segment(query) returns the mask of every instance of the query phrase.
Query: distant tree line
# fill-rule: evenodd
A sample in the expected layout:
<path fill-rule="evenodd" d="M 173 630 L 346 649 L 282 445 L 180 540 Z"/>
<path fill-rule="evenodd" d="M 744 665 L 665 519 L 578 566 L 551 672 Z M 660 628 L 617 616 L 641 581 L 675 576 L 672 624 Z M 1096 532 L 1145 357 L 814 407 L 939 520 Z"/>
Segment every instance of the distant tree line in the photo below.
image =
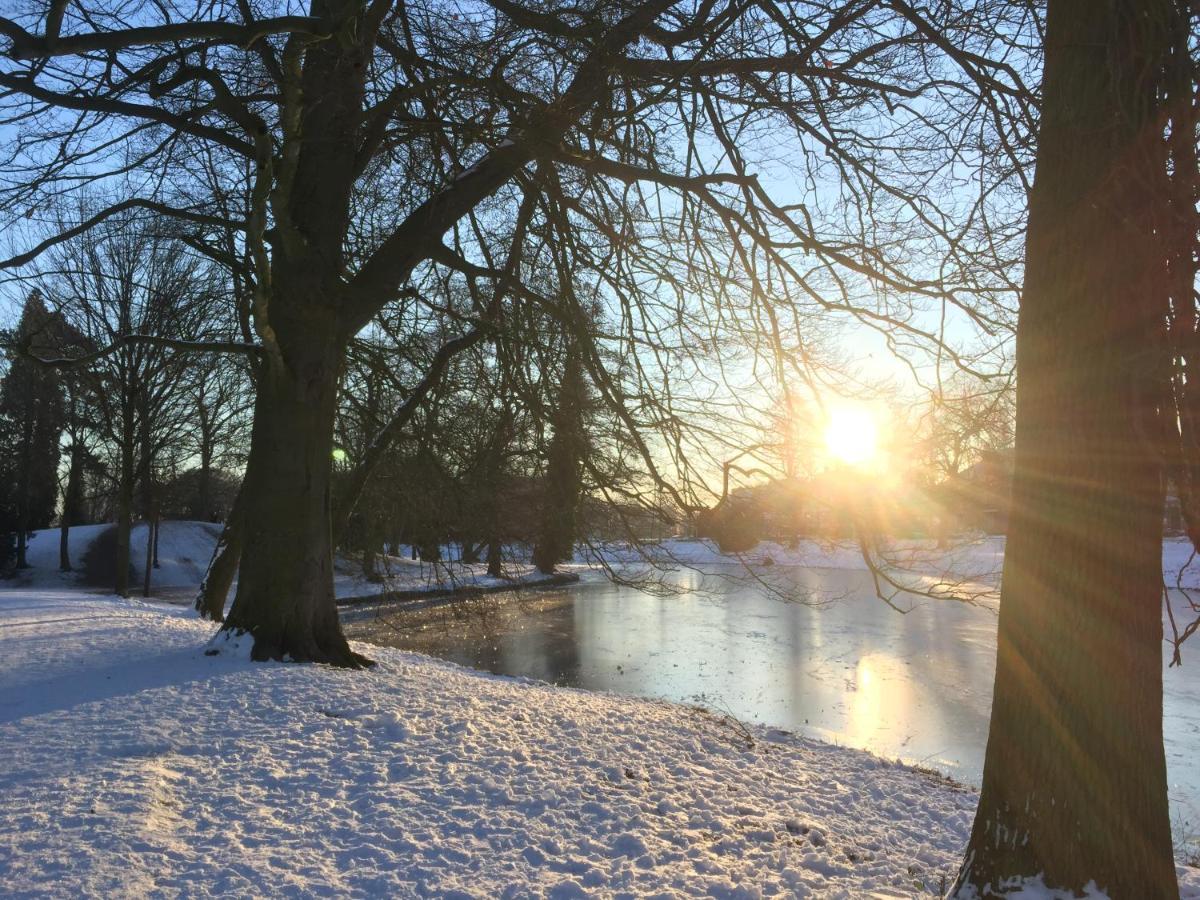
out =
<path fill-rule="evenodd" d="M 248 449 L 253 373 L 241 354 L 188 354 L 179 333 L 210 343 L 239 342 L 235 284 L 160 222 L 130 215 L 113 218 L 59 249 L 27 295 L 19 323 L 5 337 L 7 367 L 0 382 L 1 512 L 4 569 L 24 568 L 29 533 L 61 525 L 59 567 L 72 570 L 69 526 L 115 521 L 110 584 L 120 594 L 129 594 L 133 570 L 141 568 L 147 593 L 156 561 L 156 525 L 163 517 L 232 524 Z M 447 312 L 433 315 L 416 302 L 392 307 L 352 342 L 339 384 L 333 464 L 336 544 L 360 560 L 366 578 L 380 579 L 379 553 L 405 545 L 425 560 L 439 560 L 449 543 L 463 562 L 486 562 L 491 573 L 501 574 L 509 544 L 526 544 L 537 567 L 548 574 L 574 554 L 580 504 L 599 476 L 612 489 L 622 468 L 598 452 L 605 423 L 582 365 L 578 343 L 535 315 L 515 319 L 455 356 L 418 397 L 409 388 L 431 365 L 470 298 L 446 294 Z M 149 524 L 146 559 L 132 559 L 130 533 L 137 520 Z M 219 619 L 230 580 L 216 579 L 225 589 L 204 609 Z M 400 430 L 394 420 L 396 408 L 407 409 Z"/>

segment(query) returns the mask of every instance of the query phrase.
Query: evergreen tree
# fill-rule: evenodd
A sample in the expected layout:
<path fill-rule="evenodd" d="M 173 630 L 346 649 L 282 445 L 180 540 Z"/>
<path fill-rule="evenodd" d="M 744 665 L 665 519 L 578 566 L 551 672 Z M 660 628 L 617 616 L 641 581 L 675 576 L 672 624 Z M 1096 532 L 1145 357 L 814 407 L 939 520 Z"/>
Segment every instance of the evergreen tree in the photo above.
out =
<path fill-rule="evenodd" d="M 9 369 L 0 383 L 0 437 L 7 462 L 3 472 L 5 494 L 15 540 L 16 567 L 27 567 L 25 554 L 28 532 L 48 526 L 54 514 L 57 496 L 57 470 L 60 452 L 59 444 L 64 418 L 62 382 L 58 372 L 29 358 L 28 351 L 46 355 L 46 348 L 54 346 L 58 319 L 48 312 L 38 290 L 29 295 L 13 340 L 16 350 Z"/>

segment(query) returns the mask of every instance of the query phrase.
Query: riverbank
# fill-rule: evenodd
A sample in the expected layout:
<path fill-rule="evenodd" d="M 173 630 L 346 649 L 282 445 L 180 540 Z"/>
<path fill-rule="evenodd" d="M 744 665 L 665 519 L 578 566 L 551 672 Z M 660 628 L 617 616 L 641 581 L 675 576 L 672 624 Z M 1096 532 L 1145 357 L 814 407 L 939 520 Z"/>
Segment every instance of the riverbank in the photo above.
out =
<path fill-rule="evenodd" d="M 337 595 L 337 603 L 340 607 L 351 608 L 360 611 L 377 604 L 384 609 L 416 610 L 464 599 L 496 593 L 566 587 L 576 584 L 581 580 L 580 574 L 559 572 L 550 574 L 535 571 L 521 575 L 497 578 L 486 583 L 459 583 L 451 587 L 390 588 L 381 592 L 355 596 Z"/>
<path fill-rule="evenodd" d="M 465 563 L 455 560 L 431 562 L 413 559 L 408 555 L 392 556 L 378 555 L 374 580 L 363 575 L 361 560 L 339 556 L 334 561 L 334 589 L 338 605 L 352 606 L 366 603 L 401 604 L 427 600 L 432 603 L 496 592 L 570 585 L 594 567 L 585 562 L 566 564 L 555 574 L 540 573 L 530 562 L 516 558 L 505 563 L 501 576 L 489 575 L 487 563 Z M 0 590 L 21 588 L 31 590 L 85 590 L 99 593 L 111 586 L 111 575 L 97 578 L 96 572 L 111 572 L 115 564 L 112 558 L 95 559 L 95 548 L 111 557 L 116 541 L 106 540 L 106 533 L 115 531 L 111 524 L 77 526 L 70 529 L 70 548 L 75 571 L 59 572 L 59 530 L 48 529 L 31 533 L 27 555 L 30 568 L 17 572 L 15 578 L 0 581 Z M 161 523 L 156 567 L 151 568 L 151 599 L 182 605 L 192 605 L 220 535 L 220 526 L 211 523 L 167 520 Z M 143 522 L 131 530 L 131 591 L 142 596 L 148 528 Z"/>
<path fill-rule="evenodd" d="M 372 673 L 351 673 L 313 666 L 255 664 L 202 653 L 212 628 L 163 606 L 63 594 L 35 596 L 0 594 L 0 752 L 7 762 L 0 776 L 0 891 L 110 896 L 150 893 L 435 896 L 578 895 L 624 891 L 736 897 L 783 894 L 908 896 L 939 887 L 951 874 L 971 816 L 971 792 L 865 754 L 729 723 L 685 708 L 486 676 L 413 654 L 359 645 L 380 662 Z"/>
<path fill-rule="evenodd" d="M 717 896 L 911 897 L 936 895 L 953 876 L 976 802 L 972 790 L 872 755 L 735 722 L 682 706 L 551 687 L 529 681 L 484 675 L 412 653 L 358 644 L 380 664 L 370 673 L 204 656 L 212 628 L 174 607 L 61 592 L 0 592 L 0 846 L 0 893 L 114 896 L 150 894 L 444 897 Z M 1181 867 L 1185 898 L 1200 898 L 1200 873 Z"/>
<path fill-rule="evenodd" d="M 766 541 L 744 554 L 723 554 L 711 540 L 671 538 L 637 544 L 613 542 L 580 547 L 573 561 L 560 565 L 558 575 L 546 576 L 530 564 L 528 547 L 508 546 L 502 575 L 489 575 L 486 563 L 458 561 L 454 546 L 443 547 L 443 561 L 415 560 L 404 546 L 397 555 L 377 555 L 374 579 L 364 576 L 360 560 L 339 556 L 334 561 L 334 588 L 338 603 L 348 605 L 376 600 L 405 601 L 424 598 L 441 598 L 567 584 L 560 576 L 582 576 L 618 568 L 630 581 L 658 581 L 664 571 L 681 570 L 715 573 L 740 573 L 770 589 L 769 568 L 865 571 L 869 568 L 858 543 L 850 540 L 826 541 L 807 538 L 790 545 Z M 871 560 L 882 566 L 900 583 L 920 593 L 994 601 L 1003 564 L 1005 538 L 1000 535 L 961 535 L 941 548 L 933 541 L 902 539 L 889 540 Z M 164 521 L 159 536 L 158 565 L 151 570 L 151 596 L 156 599 L 190 604 L 202 580 L 220 532 L 218 525 L 202 522 Z M 58 572 L 58 530 L 49 529 L 32 534 L 28 551 L 31 568 L 1 586 L 72 590 L 82 586 L 86 572 Z M 1187 539 L 1170 536 L 1163 541 L 1163 582 L 1169 587 L 1200 588 L 1200 566 Z M 111 524 L 71 528 L 71 553 L 77 569 Z M 139 593 L 143 584 L 147 527 L 140 523 L 132 531 L 133 589 Z M 94 574 L 112 567 L 92 560 L 93 591 L 108 585 Z"/>

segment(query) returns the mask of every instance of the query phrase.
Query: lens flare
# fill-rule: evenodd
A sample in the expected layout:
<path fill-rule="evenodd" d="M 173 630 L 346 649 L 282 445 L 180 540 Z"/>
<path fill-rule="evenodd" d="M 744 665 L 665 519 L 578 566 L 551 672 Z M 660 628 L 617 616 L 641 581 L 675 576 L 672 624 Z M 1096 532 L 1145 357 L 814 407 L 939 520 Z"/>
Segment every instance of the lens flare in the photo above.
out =
<path fill-rule="evenodd" d="M 860 466 L 872 463 L 877 459 L 879 452 L 879 432 L 877 422 L 871 411 L 864 407 L 841 407 L 830 410 L 828 423 L 825 430 L 826 449 L 832 459 L 849 465 Z"/>

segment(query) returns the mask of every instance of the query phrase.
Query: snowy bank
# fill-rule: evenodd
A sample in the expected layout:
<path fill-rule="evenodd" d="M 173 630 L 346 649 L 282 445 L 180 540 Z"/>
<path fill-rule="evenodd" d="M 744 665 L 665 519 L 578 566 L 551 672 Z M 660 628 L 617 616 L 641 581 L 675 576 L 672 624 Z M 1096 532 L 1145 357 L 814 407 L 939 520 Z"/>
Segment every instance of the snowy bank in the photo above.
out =
<path fill-rule="evenodd" d="M 747 566 L 753 571 L 768 566 L 865 571 L 867 566 L 857 542 L 804 539 L 791 546 L 765 540 L 745 554 L 724 554 L 709 540 L 672 538 L 634 546 L 620 541 L 580 548 L 573 562 L 559 567 L 561 573 L 585 577 L 605 566 L 631 572 L 654 565 L 666 569 L 689 568 L 718 574 Z M 486 563 L 463 563 L 454 558 L 455 547 L 444 547 L 445 562 L 413 560 L 407 554 L 377 556 L 380 581 L 366 580 L 357 559 L 335 558 L 335 592 L 340 602 L 391 596 L 395 598 L 510 589 L 555 584 L 555 579 L 540 575 L 527 559 L 528 549 L 514 545 L 508 548 L 503 577 L 488 576 Z M 942 549 L 934 541 L 892 540 L 874 560 L 898 574 L 903 582 L 928 589 L 940 581 L 996 587 L 1003 564 L 1005 537 L 993 535 L 961 536 Z M 163 521 L 160 534 L 159 567 L 152 570 L 152 594 L 160 599 L 190 600 L 202 580 L 221 528 L 205 522 Z M 69 589 L 78 585 L 79 573 L 58 573 L 58 530 L 49 529 L 32 534 L 28 552 L 31 568 L 20 573 L 14 582 L 0 582 L 0 587 Z M 1186 538 L 1166 538 L 1163 543 L 1163 578 L 1168 587 L 1200 588 L 1200 564 Z M 111 525 L 91 525 L 71 528 L 71 554 L 77 568 L 92 543 Z M 130 586 L 140 593 L 146 550 L 147 527 L 141 523 L 133 528 L 131 545 L 135 576 Z"/>
<path fill-rule="evenodd" d="M 904 897 L 949 876 L 970 819 L 973 794 L 865 754 L 756 731 L 750 748 L 741 729 L 680 707 L 551 688 L 485 676 L 403 652 L 367 647 L 381 665 L 366 675 L 313 667 L 247 664 L 202 655 L 210 628 L 160 607 L 105 599 L 0 596 L 0 751 L 8 763 L 0 780 L 0 890 L 107 896 L 164 891 L 192 894 L 291 894 L 511 896 L 538 894 L 569 898 L 593 890 L 743 896 L 767 893 L 863 896 L 874 889 Z"/>
<path fill-rule="evenodd" d="M 0 819 L 0 894 L 123 896 L 144 894 L 440 897 L 717 896 L 909 897 L 935 894 L 953 874 L 971 821 L 974 792 L 871 755 L 717 719 L 689 708 L 487 676 L 402 651 L 360 645 L 381 664 L 369 674 L 282 664 L 251 664 L 202 653 L 212 629 L 174 608 L 72 594 L 0 594 Z M 1186 897 L 1200 897 L 1200 876 L 1182 869 Z"/>
<path fill-rule="evenodd" d="M 578 579 L 578 575 L 592 570 L 587 563 L 562 566 L 559 576 L 546 576 L 526 561 L 515 560 L 505 565 L 502 576 L 488 575 L 486 563 L 425 562 L 405 556 L 380 556 L 376 557 L 381 579 L 376 582 L 363 577 L 360 561 L 341 557 L 335 559 L 334 587 L 339 602 L 351 602 L 377 598 L 398 599 L 508 590 L 566 584 Z M 158 599 L 190 603 L 200 587 L 222 527 L 204 522 L 166 520 L 161 523 L 157 565 L 151 572 L 151 595 Z M 49 529 L 31 533 L 27 554 L 30 568 L 17 573 L 14 579 L 0 582 L 0 590 L 19 588 L 73 590 L 82 584 L 82 561 L 96 540 L 113 525 L 74 526 L 70 530 L 70 553 L 75 572 L 59 572 L 59 530 Z M 149 529 L 144 523 L 133 526 L 131 537 L 131 591 L 141 597 Z"/>
<path fill-rule="evenodd" d="M 829 541 L 802 539 L 793 546 L 765 540 L 744 554 L 722 553 L 712 540 L 672 538 L 634 546 L 624 542 L 600 545 L 580 559 L 602 559 L 610 565 L 650 564 L 695 567 L 701 569 L 733 565 L 801 567 L 864 571 L 868 568 L 858 542 L 846 539 Z M 1003 535 L 959 535 L 940 548 L 933 540 L 894 539 L 886 542 L 873 557 L 874 563 L 899 572 L 910 571 L 921 575 L 987 583 L 997 583 L 1002 570 L 1006 540 Z M 1168 587 L 1200 588 L 1200 558 L 1194 554 L 1189 540 L 1181 537 L 1166 537 L 1163 542 L 1163 565 L 1164 581 Z"/>

